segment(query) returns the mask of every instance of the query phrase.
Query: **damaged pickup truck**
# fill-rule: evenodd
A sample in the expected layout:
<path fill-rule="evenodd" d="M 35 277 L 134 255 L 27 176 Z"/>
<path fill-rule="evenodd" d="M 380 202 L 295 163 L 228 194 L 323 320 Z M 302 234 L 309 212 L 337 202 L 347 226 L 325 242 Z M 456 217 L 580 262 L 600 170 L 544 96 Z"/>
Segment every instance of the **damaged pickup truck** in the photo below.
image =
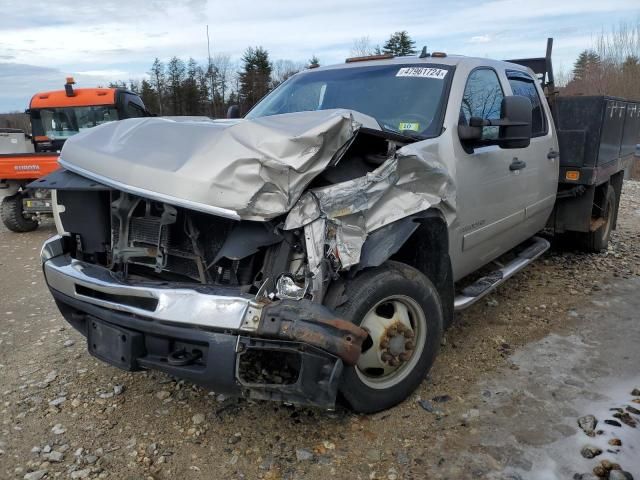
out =
<path fill-rule="evenodd" d="M 525 64 L 423 53 L 417 57 L 351 59 L 343 64 L 300 72 L 266 97 L 243 119 L 152 118 L 130 119 L 99 126 L 68 139 L 59 159 L 62 169 L 33 184 L 52 191 L 58 235 L 47 241 L 42 250 L 43 270 L 50 290 L 65 319 L 86 337 L 91 355 L 126 370 L 156 369 L 223 393 L 332 408 L 339 395 L 354 411 L 373 412 L 398 404 L 417 388 L 434 362 L 444 329 L 451 323 L 454 311 L 467 307 L 543 253 L 550 243 L 534 235 L 548 224 L 563 232 L 562 218 L 584 216 L 589 246 L 605 249 L 615 216 L 622 176 L 621 148 L 616 149 L 616 166 L 602 173 L 597 164 L 588 166 L 590 177 L 569 184 L 559 183 L 558 136 L 544 90 L 552 90 L 551 73 L 545 69 L 541 81 Z M 468 281 L 469 276 L 505 253 L 510 257 L 484 276 Z M 556 192 L 573 203 L 558 211 Z M 583 214 L 576 205 L 584 200 Z"/>

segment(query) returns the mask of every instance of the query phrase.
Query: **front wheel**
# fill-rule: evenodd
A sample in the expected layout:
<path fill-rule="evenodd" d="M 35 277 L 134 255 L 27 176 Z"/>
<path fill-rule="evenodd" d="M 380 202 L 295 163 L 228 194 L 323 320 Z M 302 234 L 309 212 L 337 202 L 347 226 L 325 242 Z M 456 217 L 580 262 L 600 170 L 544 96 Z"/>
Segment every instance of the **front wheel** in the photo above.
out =
<path fill-rule="evenodd" d="M 23 207 L 23 193 L 16 193 L 16 194 L 4 197 L 0 206 L 0 212 L 2 220 L 6 227 L 13 232 L 21 233 L 35 230 L 38 226 L 38 222 L 24 216 Z"/>
<path fill-rule="evenodd" d="M 442 305 L 436 289 L 430 280 L 419 271 L 401 263 L 390 261 L 379 267 L 367 270 L 346 284 L 346 302 L 335 309 L 340 317 L 351 321 L 368 331 L 369 335 L 363 345 L 362 353 L 356 365 L 345 368 L 340 387 L 341 395 L 353 410 L 364 413 L 372 413 L 392 407 L 405 399 L 419 386 L 434 362 L 441 340 L 443 325 Z"/>

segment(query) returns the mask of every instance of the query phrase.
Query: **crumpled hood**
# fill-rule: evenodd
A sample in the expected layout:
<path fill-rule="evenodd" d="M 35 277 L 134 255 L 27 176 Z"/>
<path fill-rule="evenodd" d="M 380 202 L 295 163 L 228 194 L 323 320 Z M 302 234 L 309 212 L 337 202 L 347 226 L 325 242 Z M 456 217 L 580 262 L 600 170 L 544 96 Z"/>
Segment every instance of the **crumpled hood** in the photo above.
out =
<path fill-rule="evenodd" d="M 65 168 L 109 186 L 159 200 L 231 217 L 252 220 L 266 220 L 288 212 L 314 177 L 342 155 L 355 136 L 362 122 L 372 127 L 370 118 L 348 110 L 326 110 L 277 115 L 255 119 L 215 121 L 204 118 L 138 118 L 109 123 L 83 132 L 68 139 L 61 152 L 60 163 Z"/>

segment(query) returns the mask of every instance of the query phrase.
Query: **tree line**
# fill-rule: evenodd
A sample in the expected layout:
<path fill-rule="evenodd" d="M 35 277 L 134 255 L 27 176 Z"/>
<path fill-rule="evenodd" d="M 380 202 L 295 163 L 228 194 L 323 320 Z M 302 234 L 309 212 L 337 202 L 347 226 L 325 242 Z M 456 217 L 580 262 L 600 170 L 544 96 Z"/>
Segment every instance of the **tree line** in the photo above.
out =
<path fill-rule="evenodd" d="M 149 110 L 159 115 L 202 115 L 218 118 L 225 116 L 228 108 L 232 105 L 239 105 L 241 115 L 246 113 L 265 95 L 293 75 L 307 68 L 314 68 L 320 65 L 320 61 L 314 54 L 306 63 L 283 59 L 272 61 L 268 51 L 261 46 L 246 48 L 238 66 L 232 63 L 229 55 L 223 54 L 217 55 L 201 64 L 192 58 L 185 60 L 174 56 L 165 63 L 158 58 L 155 59 L 145 79 L 113 82 L 108 86 L 126 88 L 140 95 Z M 351 51 L 351 56 L 361 56 L 379 54 L 390 54 L 398 56 L 416 54 L 415 43 L 406 31 L 394 32 L 382 47 L 365 45 L 366 37 L 354 40 L 354 45 Z"/>
<path fill-rule="evenodd" d="M 148 109 L 157 115 L 202 115 L 218 118 L 225 116 L 227 108 L 231 105 L 239 105 L 243 114 L 249 110 L 260 98 L 292 75 L 307 67 L 307 64 L 285 60 L 271 61 L 268 53 L 263 47 L 248 47 L 241 59 L 242 68 L 237 72 L 228 54 L 217 55 L 202 65 L 192 58 L 185 60 L 174 56 L 165 63 L 158 58 L 154 60 L 148 73 L 148 78 L 140 80 L 119 81 L 110 83 L 110 87 L 126 88 L 140 95 Z M 319 64 L 315 56 L 309 61 L 309 65 Z"/>
<path fill-rule="evenodd" d="M 175 56 L 164 62 L 157 58 L 153 62 L 146 79 L 113 82 L 110 86 L 125 87 L 139 94 L 149 110 L 158 115 L 203 115 L 215 118 L 225 117 L 229 105 L 239 105 L 241 114 L 246 113 L 261 97 L 299 71 L 319 66 L 321 61 L 314 55 L 306 62 L 298 62 L 284 59 L 272 60 L 268 51 L 260 46 L 247 48 L 238 63 L 233 62 L 228 54 L 219 54 L 200 63 L 192 58 L 182 59 Z M 571 71 L 564 75 L 560 71 L 556 72 L 557 82 L 561 87 L 562 95 L 587 95 L 604 94 L 640 100 L 640 21 L 634 24 L 623 24 L 597 37 L 592 46 L 580 53 Z M 399 56 L 416 54 L 415 42 L 406 31 L 392 33 L 383 45 L 373 45 L 367 36 L 354 39 L 350 52 L 351 57 L 384 54 Z M 20 128 L 30 130 L 27 116 L 22 113 L 0 114 L 0 127 Z"/>
<path fill-rule="evenodd" d="M 631 99 L 640 100 L 640 21 L 635 24 L 622 24 L 609 32 L 603 32 L 595 41 L 592 47 L 581 52 L 574 64 L 571 77 L 561 92 L 565 95 L 609 95 Z"/>

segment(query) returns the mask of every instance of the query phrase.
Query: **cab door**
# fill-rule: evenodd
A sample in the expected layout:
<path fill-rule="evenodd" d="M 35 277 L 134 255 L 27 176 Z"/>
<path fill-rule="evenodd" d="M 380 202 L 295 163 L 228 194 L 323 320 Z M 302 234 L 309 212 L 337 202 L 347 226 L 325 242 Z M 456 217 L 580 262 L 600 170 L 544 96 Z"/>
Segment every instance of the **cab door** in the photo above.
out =
<path fill-rule="evenodd" d="M 521 159 L 526 163 L 526 167 L 522 171 L 526 191 L 525 200 L 525 223 L 524 228 L 528 236 L 532 236 L 543 228 L 552 211 L 556 197 L 559 166 L 559 157 L 557 139 L 553 132 L 553 126 L 547 104 L 539 84 L 528 72 L 507 69 L 505 73 L 513 95 L 525 96 L 531 100 L 532 106 L 532 138 L 529 146 L 518 153 Z"/>
<path fill-rule="evenodd" d="M 496 144 L 500 127 L 483 127 L 482 140 L 472 144 L 463 144 L 458 138 L 454 138 L 456 157 L 457 199 L 457 217 L 450 247 L 454 273 L 454 277 L 458 279 L 484 265 L 512 248 L 524 240 L 521 226 L 525 220 L 526 179 L 522 172 L 527 169 L 522 160 L 522 149 L 504 149 Z M 469 73 L 463 95 L 459 117 L 461 124 L 468 125 L 470 117 L 478 117 L 486 119 L 500 119 L 501 103 L 507 89 L 505 73 L 490 67 L 479 67 Z"/>

